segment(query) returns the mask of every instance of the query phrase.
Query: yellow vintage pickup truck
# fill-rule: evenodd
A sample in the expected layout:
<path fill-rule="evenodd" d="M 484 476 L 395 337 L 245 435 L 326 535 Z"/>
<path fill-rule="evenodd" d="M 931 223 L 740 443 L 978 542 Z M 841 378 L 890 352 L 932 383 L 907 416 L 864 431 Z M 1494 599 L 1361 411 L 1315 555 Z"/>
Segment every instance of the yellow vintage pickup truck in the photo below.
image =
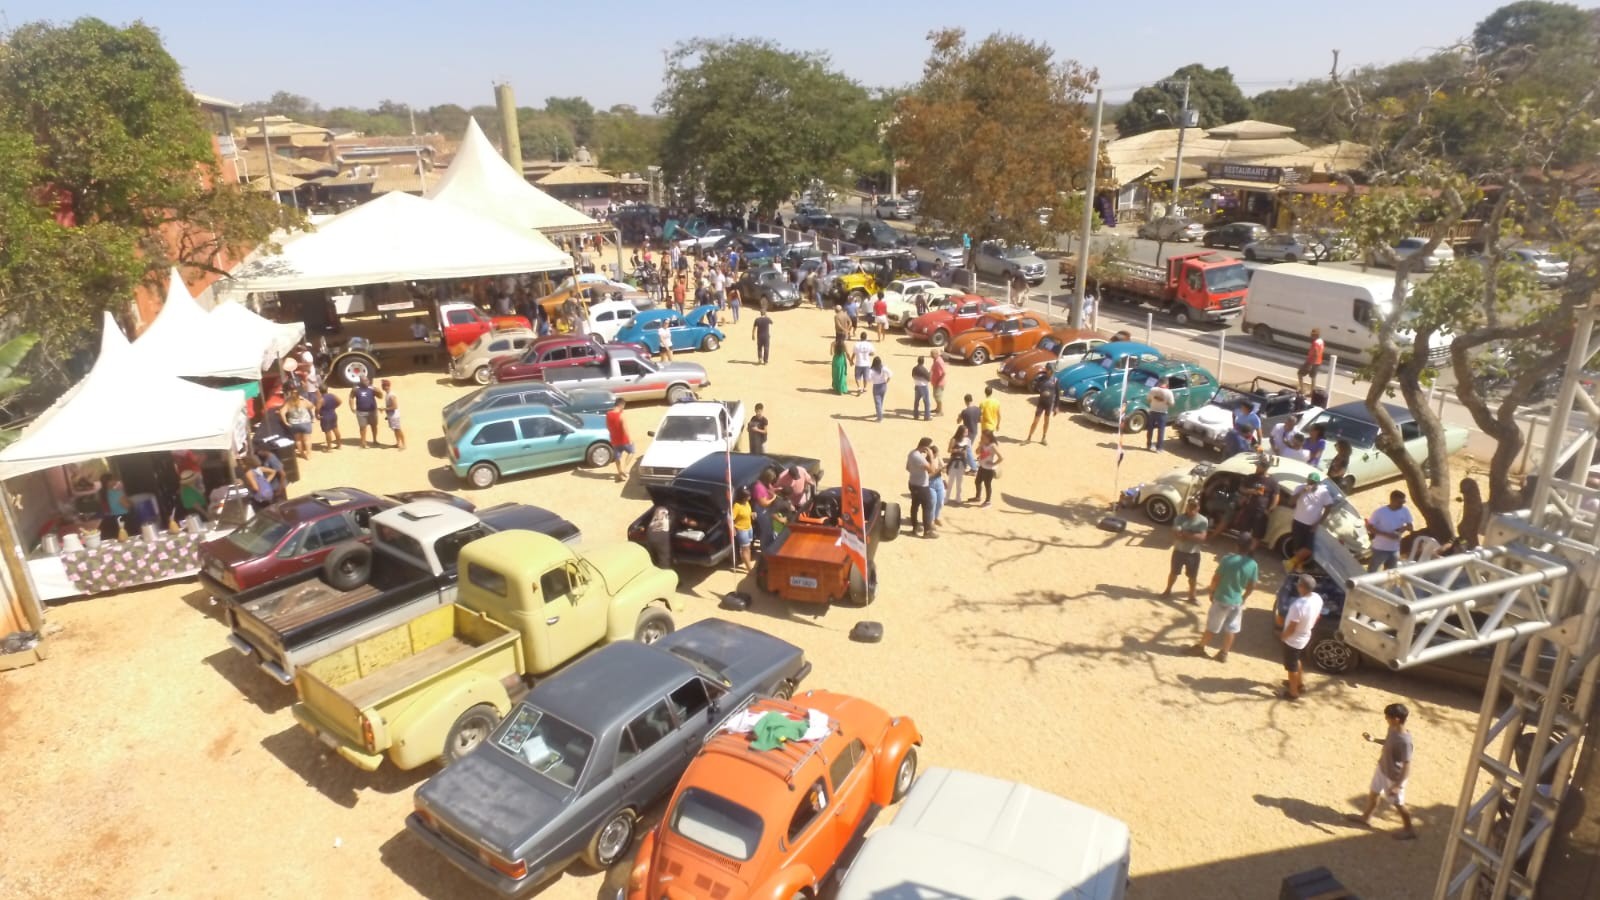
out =
<path fill-rule="evenodd" d="M 651 565 L 646 549 L 627 543 L 575 549 L 547 535 L 526 531 L 506 531 L 473 541 L 460 550 L 458 599 L 296 669 L 294 679 L 299 698 L 291 712 L 298 723 L 346 760 L 368 771 L 377 769 L 386 754 L 400 769 L 411 769 L 442 757 L 447 764 L 479 745 L 535 677 L 548 674 L 594 646 L 629 638 L 649 643 L 673 631 L 677 574 Z"/>

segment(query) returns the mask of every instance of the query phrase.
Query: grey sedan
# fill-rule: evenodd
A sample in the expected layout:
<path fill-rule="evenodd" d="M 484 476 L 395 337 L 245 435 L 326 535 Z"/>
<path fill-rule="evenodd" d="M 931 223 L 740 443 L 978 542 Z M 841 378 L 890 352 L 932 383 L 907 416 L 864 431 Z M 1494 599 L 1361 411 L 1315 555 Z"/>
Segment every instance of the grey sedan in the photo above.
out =
<path fill-rule="evenodd" d="M 508 897 L 527 893 L 559 875 L 568 864 L 580 858 L 593 868 L 608 869 L 628 854 L 638 823 L 638 812 L 668 796 L 713 726 L 757 695 L 790 696 L 811 669 L 800 648 L 747 626 L 714 619 L 698 622 L 648 645 L 624 641 L 603 646 L 534 688 L 484 743 L 418 788 L 407 829 L 472 877 Z"/>
<path fill-rule="evenodd" d="M 1278 233 L 1248 244 L 1243 247 L 1243 255 L 1248 260 L 1295 262 L 1322 259 L 1326 254 L 1325 249 L 1316 238 L 1302 234 Z"/>

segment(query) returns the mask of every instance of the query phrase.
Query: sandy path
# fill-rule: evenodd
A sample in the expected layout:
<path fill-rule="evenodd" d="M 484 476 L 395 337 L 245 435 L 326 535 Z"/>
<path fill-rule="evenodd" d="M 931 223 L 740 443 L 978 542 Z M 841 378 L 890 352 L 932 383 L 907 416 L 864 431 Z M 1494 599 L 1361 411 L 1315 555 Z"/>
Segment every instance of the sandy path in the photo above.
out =
<path fill-rule="evenodd" d="M 938 541 L 903 537 L 882 549 L 880 600 L 868 610 L 792 608 L 766 597 L 739 618 L 802 645 L 816 665 L 810 684 L 854 691 L 918 722 L 926 738 L 922 763 L 969 768 L 1028 781 L 1119 817 L 1132 825 L 1135 898 L 1274 896 L 1284 875 L 1325 864 L 1365 897 L 1419 897 L 1431 892 L 1476 713 L 1475 693 L 1366 668 L 1342 680 L 1308 675 L 1309 696 L 1295 707 L 1272 697 L 1282 675 L 1265 592 L 1255 595 L 1237 651 L 1226 665 L 1185 655 L 1200 608 L 1157 599 L 1169 546 L 1136 516 L 1128 535 L 1110 535 L 1092 527 L 1112 493 L 1110 434 L 1059 416 L 1050 447 L 1020 445 L 1030 412 L 1025 397 L 1007 395 L 1002 430 L 1006 460 L 991 509 L 950 507 Z M 224 644 L 224 630 L 191 585 L 180 584 L 66 605 L 52 614 L 65 627 L 47 664 L 0 676 L 0 756 L 8 762 L 9 793 L 0 816 L 0 896 L 478 896 L 475 885 L 405 833 L 402 822 L 425 772 L 364 774 L 321 751 L 287 714 L 291 695 L 256 672 Z M 946 441 L 953 421 L 915 422 L 902 414 L 873 424 L 870 398 L 828 393 L 829 318 L 813 309 L 776 313 L 774 363 L 755 367 L 748 317 L 716 355 L 684 355 L 709 366 L 715 397 L 766 402 L 774 450 L 819 456 L 837 484 L 836 422 L 846 425 L 870 486 L 904 495 L 904 456 L 922 434 Z M 352 483 L 376 491 L 458 484 L 429 452 L 440 404 L 464 391 L 429 373 L 398 377 L 412 447 L 316 453 L 296 490 Z M 1367 784 L 1376 754 L 1359 733 L 1382 728 L 1381 707 L 1399 696 L 1411 704 L 1418 756 L 1410 794 L 1424 837 L 1410 844 L 1346 827 L 1341 818 Z M 638 486 L 581 470 L 517 477 L 470 497 L 480 503 L 513 499 L 552 507 L 577 522 L 591 541 L 615 540 L 646 505 Z M 739 582 L 724 571 L 684 578 L 690 620 L 716 614 L 716 598 Z M 611 877 L 575 871 L 541 892 L 553 900 L 596 897 L 626 876 L 623 866 Z M 885 359 L 896 373 L 890 407 L 909 411 L 915 349 L 891 335 Z M 1135 451 L 1124 464 L 1124 486 L 1186 463 L 1188 458 Z M 953 368 L 947 402 L 979 389 L 992 368 Z M 847 641 L 849 627 L 865 617 L 884 622 L 886 641 L 870 647 Z M 626 414 L 641 449 L 661 407 L 640 404 Z"/>

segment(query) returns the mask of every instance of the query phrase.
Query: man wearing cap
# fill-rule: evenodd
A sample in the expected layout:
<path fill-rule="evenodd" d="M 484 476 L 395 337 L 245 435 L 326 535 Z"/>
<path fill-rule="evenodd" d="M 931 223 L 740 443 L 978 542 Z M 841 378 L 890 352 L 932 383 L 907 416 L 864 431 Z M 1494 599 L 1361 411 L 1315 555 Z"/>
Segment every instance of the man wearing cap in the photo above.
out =
<path fill-rule="evenodd" d="M 1306 483 L 1295 490 L 1292 496 L 1294 508 L 1291 530 L 1291 540 L 1295 548 L 1295 555 L 1285 564 L 1288 572 L 1299 572 L 1313 553 L 1317 530 L 1339 498 L 1323 479 L 1320 472 L 1313 471 L 1308 474 Z"/>
<path fill-rule="evenodd" d="M 1323 599 L 1315 591 L 1316 581 L 1311 575 L 1295 576 L 1294 588 L 1295 596 L 1277 618 L 1277 635 L 1283 646 L 1283 663 L 1287 673 L 1287 690 L 1280 696 L 1291 701 L 1298 701 L 1303 688 L 1303 662 L 1304 652 L 1311 639 L 1313 630 L 1323 611 Z"/>
<path fill-rule="evenodd" d="M 1257 455 L 1255 472 L 1242 480 L 1238 494 L 1238 506 L 1230 524 L 1236 530 L 1244 534 L 1249 545 L 1247 550 L 1252 553 L 1264 537 L 1270 512 L 1280 501 L 1280 491 L 1277 481 L 1268 474 L 1271 464 L 1271 458 L 1265 454 Z M 1224 523 L 1218 522 L 1218 532 L 1225 527 Z"/>

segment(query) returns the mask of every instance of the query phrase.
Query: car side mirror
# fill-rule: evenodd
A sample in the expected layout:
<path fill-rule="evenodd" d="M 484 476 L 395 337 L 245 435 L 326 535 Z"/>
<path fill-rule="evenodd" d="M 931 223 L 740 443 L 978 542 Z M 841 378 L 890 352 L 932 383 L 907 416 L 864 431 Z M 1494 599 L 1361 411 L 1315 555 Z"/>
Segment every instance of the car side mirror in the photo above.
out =
<path fill-rule="evenodd" d="M 651 437 L 655 437 L 657 431 L 651 430 L 647 431 L 647 436 Z"/>

